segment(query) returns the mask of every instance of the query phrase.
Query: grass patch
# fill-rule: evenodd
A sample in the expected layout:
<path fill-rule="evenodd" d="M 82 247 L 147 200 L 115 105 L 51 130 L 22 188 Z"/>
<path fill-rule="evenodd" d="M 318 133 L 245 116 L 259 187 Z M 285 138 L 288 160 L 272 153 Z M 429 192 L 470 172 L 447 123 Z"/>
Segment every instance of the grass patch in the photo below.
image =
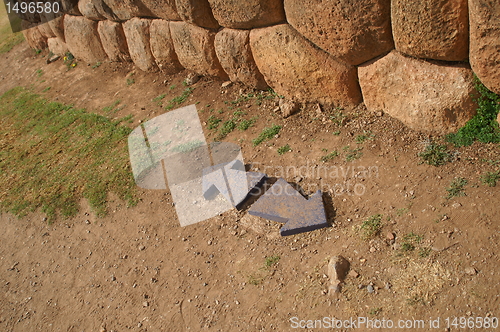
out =
<path fill-rule="evenodd" d="M 253 118 L 248 120 L 246 119 L 241 120 L 238 125 L 237 128 L 241 131 L 245 131 L 254 125 L 257 119 L 256 117 Z"/>
<path fill-rule="evenodd" d="M 375 214 L 377 215 L 373 215 L 366 220 L 361 224 L 360 229 L 362 233 L 362 237 L 364 240 L 368 240 L 374 237 L 380 233 L 382 226 L 382 215 L 380 214 Z"/>
<path fill-rule="evenodd" d="M 253 144 L 254 147 L 262 143 L 263 142 L 271 139 L 279 133 L 282 127 L 283 126 L 275 125 L 270 126 L 272 127 L 268 127 L 264 128 L 257 138 L 252 140 Z"/>
<path fill-rule="evenodd" d="M 187 87 L 180 96 L 175 97 L 171 100 L 169 102 L 165 107 L 165 109 L 170 110 L 174 108 L 175 106 L 179 106 L 180 105 L 187 100 L 187 98 L 191 95 L 194 90 L 195 89 L 191 87 Z"/>
<path fill-rule="evenodd" d="M 356 160 L 362 157 L 363 153 L 361 152 L 362 150 L 362 148 L 351 149 L 350 146 L 347 146 L 343 148 L 346 153 L 345 157 L 348 162 Z"/>
<path fill-rule="evenodd" d="M 421 163 L 425 163 L 429 165 L 436 166 L 440 166 L 445 164 L 451 160 L 451 156 L 449 152 L 448 154 L 447 147 L 444 145 L 440 145 L 432 142 L 426 146 L 424 151 L 417 155 L 422 159 Z"/>
<path fill-rule="evenodd" d="M 334 159 L 334 158 L 338 156 L 338 152 L 336 151 L 332 151 L 332 152 L 327 154 L 327 155 L 321 157 L 320 160 L 323 162 L 327 162 Z"/>
<path fill-rule="evenodd" d="M 403 242 L 401 244 L 401 251 L 405 252 L 409 252 L 415 250 L 415 246 L 420 243 L 423 239 L 423 236 L 418 235 L 412 232 L 402 237 L 403 238 Z"/>
<path fill-rule="evenodd" d="M 482 183 L 487 185 L 490 187 L 495 187 L 497 183 L 497 182 L 500 178 L 500 171 L 496 171 L 498 172 L 488 172 L 484 174 L 481 178 Z"/>
<path fill-rule="evenodd" d="M 207 120 L 207 127 L 210 131 L 211 130 L 218 128 L 219 125 L 222 120 L 217 118 L 213 115 L 211 115 Z"/>
<path fill-rule="evenodd" d="M 102 64 L 102 62 L 99 62 L 95 63 L 93 66 L 92 64 L 92 69 L 95 69 L 101 66 Z"/>
<path fill-rule="evenodd" d="M 283 146 L 282 146 L 277 149 L 278 154 L 281 155 L 282 155 L 290 151 L 291 151 L 290 145 L 288 144 Z"/>
<path fill-rule="evenodd" d="M 278 263 L 280 259 L 280 256 L 274 255 L 276 256 L 270 256 L 266 257 L 265 264 L 266 267 L 268 268 Z"/>
<path fill-rule="evenodd" d="M 374 135 L 369 131 L 365 131 L 364 134 L 358 135 L 356 138 L 356 142 L 359 144 L 361 144 L 368 140 L 372 140 L 374 137 Z"/>
<path fill-rule="evenodd" d="M 224 138 L 236 128 L 236 122 L 232 119 L 231 119 L 222 123 L 222 125 L 219 130 L 219 132 L 217 136 L 217 140 L 220 140 Z"/>
<path fill-rule="evenodd" d="M 458 177 L 460 178 L 455 178 L 451 183 L 449 188 L 445 188 L 448 193 L 446 197 L 444 198 L 449 199 L 456 197 L 466 196 L 465 190 L 465 186 L 466 186 L 468 182 L 467 179 L 466 179 L 462 177 Z"/>
<path fill-rule="evenodd" d="M 475 76 L 475 85 L 476 89 L 479 93 L 479 97 L 475 100 L 478 105 L 477 114 L 455 133 L 450 134 L 446 136 L 447 141 L 451 142 L 456 146 L 470 146 L 475 140 L 485 143 L 496 143 L 500 142 L 500 131 L 498 122 L 496 121 L 497 115 L 500 110 L 500 96 L 492 92 L 481 83 L 479 79 Z"/>
<path fill-rule="evenodd" d="M 4 124 L 0 129 L 0 171 L 1 175 L 0 180 L 0 208 L 20 217 L 39 208 L 46 213 L 49 221 L 53 221 L 57 213 L 65 217 L 74 216 L 78 211 L 79 202 L 82 197 L 87 198 L 91 206 L 99 217 L 106 214 L 108 192 L 113 192 L 132 206 L 137 202 L 134 179 L 131 173 L 128 157 L 127 138 L 132 129 L 121 124 L 123 119 L 113 121 L 108 118 L 81 110 L 59 103 L 51 102 L 23 88 L 14 88 L 0 97 L 0 115 Z"/>
<path fill-rule="evenodd" d="M 166 93 L 164 93 L 152 99 L 153 102 L 157 103 L 157 105 L 162 106 L 162 100 L 166 97 Z"/>

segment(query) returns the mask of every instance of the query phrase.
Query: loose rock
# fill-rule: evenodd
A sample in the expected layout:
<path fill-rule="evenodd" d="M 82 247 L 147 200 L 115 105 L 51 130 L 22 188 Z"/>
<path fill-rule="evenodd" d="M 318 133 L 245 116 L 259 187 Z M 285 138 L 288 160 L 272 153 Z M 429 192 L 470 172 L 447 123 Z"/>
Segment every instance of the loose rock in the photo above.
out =
<path fill-rule="evenodd" d="M 283 117 L 286 118 L 296 113 L 297 113 L 300 108 L 300 104 L 292 100 L 279 99 L 279 106 Z"/>

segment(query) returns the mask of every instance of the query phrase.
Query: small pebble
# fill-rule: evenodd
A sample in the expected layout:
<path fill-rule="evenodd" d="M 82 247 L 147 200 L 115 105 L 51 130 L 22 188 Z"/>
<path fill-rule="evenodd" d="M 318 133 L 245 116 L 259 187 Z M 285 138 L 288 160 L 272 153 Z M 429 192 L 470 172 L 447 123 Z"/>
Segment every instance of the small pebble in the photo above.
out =
<path fill-rule="evenodd" d="M 374 287 L 372 285 L 368 285 L 367 288 L 368 293 L 373 293 L 374 291 Z"/>

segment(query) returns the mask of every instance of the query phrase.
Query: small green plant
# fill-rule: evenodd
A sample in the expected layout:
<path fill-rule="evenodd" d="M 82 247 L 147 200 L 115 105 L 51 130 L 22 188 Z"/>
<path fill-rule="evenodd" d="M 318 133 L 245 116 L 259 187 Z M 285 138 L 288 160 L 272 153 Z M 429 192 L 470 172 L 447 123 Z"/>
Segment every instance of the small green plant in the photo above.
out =
<path fill-rule="evenodd" d="M 497 115 L 500 110 L 500 96 L 492 92 L 481 83 L 479 79 L 475 76 L 475 86 L 480 96 L 476 100 L 478 107 L 476 115 L 455 133 L 450 134 L 446 136 L 447 141 L 451 142 L 456 146 L 468 146 L 477 140 L 484 143 L 496 143 L 500 142 L 500 132 L 499 125 L 496 120 Z"/>
<path fill-rule="evenodd" d="M 497 182 L 500 178 L 500 171 L 496 171 L 498 172 L 488 172 L 484 174 L 481 178 L 482 183 L 487 185 L 490 187 L 495 187 L 497 183 Z"/>
<path fill-rule="evenodd" d="M 339 130 L 332 132 L 333 135 L 338 136 L 341 134 L 341 131 Z"/>
<path fill-rule="evenodd" d="M 269 140 L 278 135 L 282 127 L 283 126 L 276 125 L 272 125 L 274 126 L 264 128 L 257 138 L 252 141 L 254 147 L 260 144 L 265 141 Z"/>
<path fill-rule="evenodd" d="M 119 110 L 117 107 L 121 102 L 120 100 L 116 100 L 112 105 L 104 107 L 103 110 L 103 112 L 107 115 L 111 115 L 111 113 L 113 113 Z"/>
<path fill-rule="evenodd" d="M 401 216 L 407 213 L 408 213 L 408 208 L 399 208 L 401 209 L 397 209 L 396 212 L 397 216 Z"/>
<path fill-rule="evenodd" d="M 375 214 L 377 215 L 373 215 L 361 223 L 360 229 L 362 233 L 362 238 L 366 240 L 368 240 L 374 237 L 380 233 L 382 226 L 382 215 L 380 214 Z"/>
<path fill-rule="evenodd" d="M 380 307 L 376 307 L 378 308 L 372 308 L 368 313 L 373 316 L 379 315 L 382 311 L 382 308 Z"/>
<path fill-rule="evenodd" d="M 401 251 L 405 252 L 409 252 L 415 250 L 415 246 L 421 242 L 423 238 L 423 237 L 412 232 L 403 237 L 403 241 L 401 244 Z"/>
<path fill-rule="evenodd" d="M 189 96 L 191 95 L 195 88 L 189 87 L 185 89 L 181 95 L 174 98 L 165 106 L 165 109 L 170 110 L 174 108 L 176 106 L 180 105 L 185 101 L 186 101 Z"/>
<path fill-rule="evenodd" d="M 343 148 L 346 153 L 345 157 L 346 159 L 346 161 L 350 162 L 358 159 L 362 157 L 363 153 L 361 152 L 362 150 L 362 148 L 351 149 L 350 146 L 347 146 Z"/>
<path fill-rule="evenodd" d="M 43 92 L 47 92 L 52 88 L 50 87 L 46 87 L 46 88 L 41 91 Z"/>
<path fill-rule="evenodd" d="M 280 259 L 280 256 L 274 255 L 276 256 L 270 256 L 266 257 L 265 264 L 266 267 L 268 268 L 278 263 Z"/>
<path fill-rule="evenodd" d="M 341 126 L 344 124 L 347 117 L 345 114 L 344 114 L 339 110 L 330 116 L 330 120 L 335 124 L 339 126 Z"/>
<path fill-rule="evenodd" d="M 429 256 L 431 252 L 431 248 L 427 248 L 429 247 L 425 248 L 420 248 L 418 255 L 422 258 L 425 258 Z"/>
<path fill-rule="evenodd" d="M 224 138 L 236 128 L 236 124 L 234 120 L 232 119 L 228 120 L 223 122 L 221 128 L 220 126 L 219 132 L 217 136 L 217 140 L 220 140 Z"/>
<path fill-rule="evenodd" d="M 263 280 L 263 278 L 254 276 L 253 275 L 249 275 L 248 278 L 248 283 L 252 285 L 259 285 Z"/>
<path fill-rule="evenodd" d="M 243 111 L 239 110 L 235 111 L 234 110 L 233 114 L 236 118 L 240 118 L 242 116 L 246 115 L 247 113 Z"/>
<path fill-rule="evenodd" d="M 239 124 L 238 123 L 238 128 L 240 131 L 244 131 L 253 126 L 258 118 L 255 117 L 249 120 L 245 119 L 241 120 Z"/>
<path fill-rule="evenodd" d="M 35 54 L 39 55 L 42 51 L 41 49 L 36 49 L 34 50 Z"/>
<path fill-rule="evenodd" d="M 95 69 L 101 66 L 103 64 L 100 62 L 95 63 L 93 66 L 92 64 L 92 69 Z"/>
<path fill-rule="evenodd" d="M 323 162 L 327 162 L 334 159 L 334 158 L 338 156 L 338 152 L 337 151 L 333 151 L 324 156 L 322 156 L 320 160 Z"/>
<path fill-rule="evenodd" d="M 279 147 L 277 151 L 279 155 L 282 155 L 290 151 L 291 151 L 290 145 L 289 144 Z"/>
<path fill-rule="evenodd" d="M 126 83 L 128 87 L 129 85 L 129 87 L 134 84 L 135 84 L 135 79 L 131 78 L 127 78 Z"/>
<path fill-rule="evenodd" d="M 417 155 L 422 159 L 422 163 L 426 163 L 433 166 L 440 166 L 445 164 L 451 160 L 451 156 L 447 149 L 446 145 L 440 145 L 433 142 L 429 142 L 431 143 L 426 146 L 424 151 Z"/>
<path fill-rule="evenodd" d="M 454 197 L 459 197 L 464 196 L 466 195 L 465 191 L 465 187 L 468 183 L 468 180 L 462 177 L 458 177 L 460 178 L 455 178 L 451 183 L 449 188 L 445 188 L 448 193 L 446 197 L 444 198 L 449 199 L 450 199 Z"/>
<path fill-rule="evenodd" d="M 76 59 L 75 58 L 71 52 L 67 52 L 63 58 L 64 63 L 66 66 L 68 71 L 76 67 L 77 65 Z"/>
<path fill-rule="evenodd" d="M 36 72 L 37 76 L 39 77 L 43 76 L 43 72 L 44 73 L 42 69 L 38 69 Z"/>
<path fill-rule="evenodd" d="M 211 130 L 218 128 L 219 125 L 222 120 L 217 118 L 213 115 L 211 115 L 207 120 L 207 127 L 210 131 Z"/>
<path fill-rule="evenodd" d="M 175 83 L 174 85 L 173 83 L 169 88 L 170 90 L 174 90 L 176 87 Z"/>
<path fill-rule="evenodd" d="M 358 135 L 356 138 L 356 142 L 359 144 L 363 143 L 368 140 L 372 140 L 374 137 L 374 135 L 370 132 L 372 131 L 365 131 L 364 134 Z"/>
<path fill-rule="evenodd" d="M 153 99 L 152 101 L 156 103 L 158 104 L 156 105 L 162 106 L 162 100 L 166 97 L 166 93 L 164 93 L 154 98 Z"/>

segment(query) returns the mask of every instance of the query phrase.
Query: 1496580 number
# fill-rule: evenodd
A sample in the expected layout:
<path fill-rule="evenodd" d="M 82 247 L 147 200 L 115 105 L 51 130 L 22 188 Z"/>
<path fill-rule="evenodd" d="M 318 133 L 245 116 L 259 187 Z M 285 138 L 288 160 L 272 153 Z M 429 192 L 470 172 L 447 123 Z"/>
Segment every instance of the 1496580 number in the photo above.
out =
<path fill-rule="evenodd" d="M 8 13 L 24 14 L 28 13 L 33 14 L 37 13 L 40 14 L 44 13 L 48 14 L 53 13 L 59 13 L 60 9 L 60 5 L 57 1 L 51 2 L 15 2 L 13 5 L 10 1 L 6 3 Z"/>

